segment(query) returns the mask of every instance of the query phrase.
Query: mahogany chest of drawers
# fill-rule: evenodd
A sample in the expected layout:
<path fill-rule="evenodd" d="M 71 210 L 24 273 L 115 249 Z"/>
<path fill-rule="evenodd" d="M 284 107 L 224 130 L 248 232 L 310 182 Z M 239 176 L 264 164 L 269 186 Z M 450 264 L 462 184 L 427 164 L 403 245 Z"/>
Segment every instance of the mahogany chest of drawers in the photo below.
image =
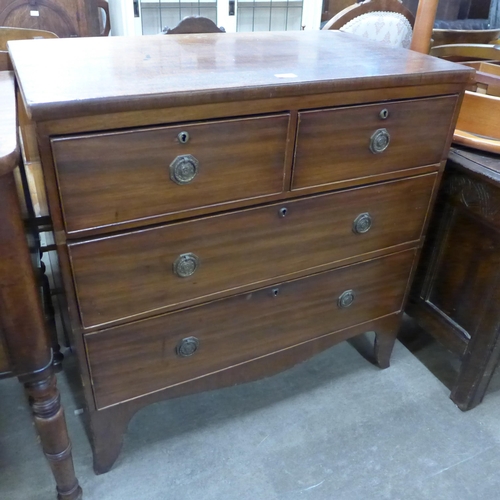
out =
<path fill-rule="evenodd" d="M 100 39 L 49 40 L 11 43 L 10 50 L 27 113 L 35 123 L 75 345 L 78 352 L 93 436 L 95 471 L 106 472 L 115 462 L 129 418 L 142 406 L 161 399 L 248 381 L 278 372 L 338 342 L 367 331 L 376 331 L 375 358 L 380 367 L 387 367 L 412 274 L 443 167 L 463 90 L 470 77 L 469 69 L 405 50 L 391 50 L 341 32 L 317 32 L 190 35 Z"/>

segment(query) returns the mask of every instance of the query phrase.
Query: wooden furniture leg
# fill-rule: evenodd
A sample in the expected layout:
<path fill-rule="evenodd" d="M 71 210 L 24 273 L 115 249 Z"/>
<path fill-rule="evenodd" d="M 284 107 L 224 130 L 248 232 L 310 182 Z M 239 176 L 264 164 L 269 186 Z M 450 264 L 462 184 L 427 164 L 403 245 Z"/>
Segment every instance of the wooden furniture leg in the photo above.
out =
<path fill-rule="evenodd" d="M 457 380 L 450 397 L 459 408 L 464 411 L 474 408 L 482 401 L 492 376 L 500 360 L 500 327 L 497 309 L 500 297 L 499 279 L 500 275 L 497 274 L 497 282 L 495 283 L 493 296 L 488 301 L 489 305 L 488 309 L 484 314 L 477 333 L 472 337 L 463 356 Z"/>
<path fill-rule="evenodd" d="M 379 368 L 384 369 L 390 367 L 390 360 L 391 356 L 394 346 L 397 335 L 397 328 L 393 331 L 389 332 L 376 332 L 374 347 L 375 362 Z"/>
<path fill-rule="evenodd" d="M 128 426 L 130 419 L 137 410 L 133 406 L 125 404 L 111 407 L 101 411 L 93 412 L 92 418 L 90 424 L 92 435 L 93 457 L 93 463 L 94 471 L 97 475 L 106 473 L 111 469 L 117 458 L 122 448 L 124 435 Z"/>

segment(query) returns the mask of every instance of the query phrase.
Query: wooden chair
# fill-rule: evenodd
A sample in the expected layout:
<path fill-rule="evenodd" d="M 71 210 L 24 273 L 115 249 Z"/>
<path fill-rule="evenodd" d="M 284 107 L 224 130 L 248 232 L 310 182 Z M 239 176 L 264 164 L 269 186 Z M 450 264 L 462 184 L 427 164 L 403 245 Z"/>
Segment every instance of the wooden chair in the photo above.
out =
<path fill-rule="evenodd" d="M 334 29 L 362 36 L 371 40 L 381 42 L 396 47 L 410 48 L 411 40 L 415 20 L 413 14 L 398 0 L 368 0 L 345 8 L 326 23 L 322 30 Z"/>
<path fill-rule="evenodd" d="M 356 3 L 356 0 L 323 0 L 323 6 L 321 20 L 323 22 L 328 21 L 340 12 L 346 8 Z"/>
<path fill-rule="evenodd" d="M 11 66 L 7 51 L 7 42 L 15 40 L 35 39 L 42 38 L 57 38 L 57 35 L 49 31 L 30 29 L 6 27 L 0 26 L 0 71 L 11 70 Z"/>
<path fill-rule="evenodd" d="M 337 29 L 362 36 L 371 40 L 378 41 L 396 47 L 410 48 L 416 51 L 424 53 L 429 53 L 433 25 L 437 8 L 438 0 L 420 0 L 416 17 L 404 6 L 400 0 L 368 0 L 348 7 L 329 20 L 322 29 Z"/>
<path fill-rule="evenodd" d="M 5 51 L 7 50 L 7 41 L 20 40 L 34 39 L 47 38 L 57 38 L 58 36 L 54 33 L 49 31 L 41 30 L 20 28 L 4 27 L 0 27 L 0 50 Z"/>
<path fill-rule="evenodd" d="M 197 16 L 190 16 L 181 20 L 178 25 L 173 28 L 164 27 L 163 34 L 191 34 L 214 33 L 225 33 L 225 29 L 217 27 L 217 26 L 213 21 L 208 18 Z"/>

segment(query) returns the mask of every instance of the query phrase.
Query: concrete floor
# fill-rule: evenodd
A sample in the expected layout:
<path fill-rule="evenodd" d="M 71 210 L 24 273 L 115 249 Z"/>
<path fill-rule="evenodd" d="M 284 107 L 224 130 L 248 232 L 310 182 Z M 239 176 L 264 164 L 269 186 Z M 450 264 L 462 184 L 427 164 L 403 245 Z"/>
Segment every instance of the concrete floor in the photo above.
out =
<path fill-rule="evenodd" d="M 396 345 L 391 368 L 381 371 L 362 358 L 349 343 L 342 343 L 313 359 L 279 375 L 258 382 L 155 404 L 139 412 L 131 422 L 123 450 L 113 470 L 103 476 L 95 476 L 92 470 L 91 450 L 79 415 L 64 374 L 58 376 L 73 446 L 76 471 L 87 500 L 378 500 L 495 500 L 500 499 L 500 378 L 497 374 L 483 404 L 464 414 L 451 402 L 446 384 L 453 378 L 454 358 L 435 345 L 426 346 L 417 353 L 428 367 L 401 344 Z M 35 437 L 20 385 L 14 379 L 0 382 L 0 500 L 55 500 L 54 484 Z M 429 369 L 446 374 L 442 382 Z"/>

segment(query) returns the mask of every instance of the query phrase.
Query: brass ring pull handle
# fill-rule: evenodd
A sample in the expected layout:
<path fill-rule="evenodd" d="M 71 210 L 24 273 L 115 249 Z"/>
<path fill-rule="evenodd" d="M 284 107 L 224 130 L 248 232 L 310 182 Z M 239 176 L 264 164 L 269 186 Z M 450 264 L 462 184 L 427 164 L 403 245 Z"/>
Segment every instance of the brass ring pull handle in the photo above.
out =
<path fill-rule="evenodd" d="M 199 340 L 195 337 L 191 336 L 183 339 L 177 344 L 176 349 L 176 354 L 180 357 L 187 357 L 191 356 L 198 350 L 199 346 Z"/>
<path fill-rule="evenodd" d="M 386 128 L 382 128 L 375 131 L 371 137 L 370 142 L 370 149 L 373 154 L 377 154 L 381 153 L 387 149 L 390 143 L 390 135 Z"/>
<path fill-rule="evenodd" d="M 173 273 L 177 276 L 181 278 L 186 278 L 191 276 L 195 273 L 199 266 L 199 258 L 195 254 L 191 253 L 185 253 L 187 254 L 182 254 L 177 258 L 173 264 Z"/>
<path fill-rule="evenodd" d="M 353 290 L 345 290 L 339 297 L 337 301 L 337 304 L 339 308 L 346 308 L 351 306 L 354 301 L 355 297 L 355 294 Z"/>
<path fill-rule="evenodd" d="M 352 230 L 356 234 L 362 234 L 367 232 L 371 229 L 372 223 L 372 219 L 369 213 L 362 213 L 357 216 L 353 222 Z"/>
<path fill-rule="evenodd" d="M 199 165 L 199 161 L 192 155 L 189 154 L 185 155 L 181 155 L 176 157 L 170 165 L 170 179 L 178 185 L 182 185 L 190 183 L 197 176 Z"/>

